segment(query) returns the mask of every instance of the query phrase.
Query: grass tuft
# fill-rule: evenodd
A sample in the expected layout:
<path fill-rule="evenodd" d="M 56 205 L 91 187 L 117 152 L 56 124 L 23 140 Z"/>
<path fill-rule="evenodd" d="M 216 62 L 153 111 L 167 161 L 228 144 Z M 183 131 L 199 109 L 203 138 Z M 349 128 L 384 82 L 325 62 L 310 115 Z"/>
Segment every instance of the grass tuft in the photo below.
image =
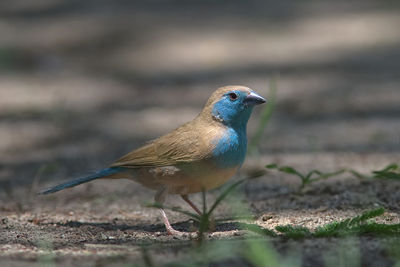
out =
<path fill-rule="evenodd" d="M 400 170 L 398 165 L 393 163 L 385 167 L 384 169 L 376 171 L 373 171 L 373 178 L 384 179 L 400 179 Z"/>
<path fill-rule="evenodd" d="M 380 236 L 400 236 L 400 224 L 383 224 L 369 221 L 372 219 L 384 214 L 384 208 L 378 208 L 373 210 L 367 211 L 357 216 L 340 221 L 335 221 L 319 227 L 313 231 L 306 227 L 293 225 L 280 225 L 275 227 L 275 230 L 280 234 L 277 234 L 271 230 L 260 227 L 256 225 L 246 224 L 240 224 L 242 230 L 243 229 L 248 230 L 261 235 L 273 237 L 280 237 L 290 239 L 318 238 L 350 236 L 359 236 L 365 234 Z"/>
<path fill-rule="evenodd" d="M 381 179 L 400 180 L 400 168 L 398 164 L 392 163 L 380 170 L 374 171 L 373 170 L 371 175 L 366 175 L 359 172 L 353 169 L 342 169 L 332 172 L 323 172 L 316 169 L 312 170 L 307 173 L 302 173 L 297 170 L 291 166 L 279 166 L 276 164 L 269 164 L 265 166 L 268 169 L 275 169 L 281 172 L 295 176 L 301 179 L 301 183 L 299 191 L 304 190 L 305 186 L 314 182 L 336 176 L 347 172 L 352 174 L 356 177 L 360 179 Z"/>
<path fill-rule="evenodd" d="M 352 169 L 350 169 L 347 171 L 351 173 L 356 177 L 362 179 L 387 179 L 396 180 L 400 179 L 400 169 L 398 164 L 392 163 L 380 170 L 374 171 L 373 170 L 371 175 L 366 175 Z"/>
<path fill-rule="evenodd" d="M 380 233 L 380 227 L 374 227 L 370 228 L 367 225 L 367 221 L 373 218 L 380 216 L 384 213 L 384 208 L 378 208 L 364 213 L 358 216 L 340 221 L 336 221 L 317 228 L 313 235 L 313 236 L 318 237 L 333 237 L 351 235 L 358 235 L 367 232 L 365 231 L 368 227 L 370 230 L 369 233 Z M 373 223 L 377 226 L 382 224 Z"/>
<path fill-rule="evenodd" d="M 247 230 L 257 234 L 263 235 L 266 236 L 275 237 L 279 236 L 273 231 L 265 228 L 263 228 L 255 224 L 242 223 L 238 223 L 239 228 L 243 230 Z"/>
<path fill-rule="evenodd" d="M 289 225 L 277 226 L 275 230 L 281 233 L 280 237 L 292 239 L 300 239 L 310 237 L 320 238 L 325 237 L 357 236 L 364 234 L 369 234 L 374 235 L 385 236 L 400 235 L 400 224 L 384 224 L 368 221 L 379 216 L 383 215 L 385 209 L 381 208 L 376 209 L 365 212 L 360 215 L 340 221 L 335 221 L 319 227 L 314 231 L 312 231 L 306 227 Z"/>
<path fill-rule="evenodd" d="M 334 172 L 325 173 L 321 171 L 316 169 L 312 170 L 307 173 L 302 173 L 290 166 L 279 166 L 276 164 L 270 164 L 265 166 L 268 169 L 275 169 L 281 172 L 296 176 L 296 177 L 300 178 L 301 182 L 301 184 L 299 190 L 303 190 L 305 186 L 309 184 L 320 180 L 339 175 L 347 171 L 344 169 L 339 170 Z"/>
<path fill-rule="evenodd" d="M 203 211 L 201 215 L 200 215 L 186 211 L 178 207 L 170 207 L 159 204 L 161 203 L 156 203 L 146 204 L 147 207 L 161 208 L 181 213 L 188 216 L 194 220 L 199 226 L 198 231 L 199 233 L 198 238 L 200 242 L 203 240 L 204 233 L 210 229 L 215 228 L 214 221 L 210 220 L 212 219 L 212 215 L 215 210 L 225 198 L 233 192 L 237 187 L 250 179 L 254 177 L 250 177 L 248 178 L 242 179 L 230 185 L 224 190 L 222 192 L 217 198 L 211 206 L 210 209 L 207 209 L 206 197 L 206 193 L 203 189 L 202 194 L 202 202 Z"/>
<path fill-rule="evenodd" d="M 282 233 L 285 238 L 294 239 L 300 239 L 305 238 L 311 236 L 311 233 L 309 229 L 305 227 L 301 226 L 284 225 L 280 225 L 280 226 L 275 227 L 275 231 L 276 230 L 281 233 Z"/>

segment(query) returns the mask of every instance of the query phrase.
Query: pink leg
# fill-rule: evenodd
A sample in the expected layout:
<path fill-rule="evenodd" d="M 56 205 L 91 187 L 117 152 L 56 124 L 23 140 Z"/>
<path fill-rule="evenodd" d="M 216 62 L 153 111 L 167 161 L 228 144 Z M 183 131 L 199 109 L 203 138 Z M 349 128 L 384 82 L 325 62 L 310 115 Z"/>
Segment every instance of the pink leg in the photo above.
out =
<path fill-rule="evenodd" d="M 165 211 L 161 208 L 160 209 L 160 210 L 164 223 L 165 226 L 168 234 L 171 235 L 178 235 L 183 233 L 174 229 L 173 228 L 170 223 L 166 215 Z"/>
<path fill-rule="evenodd" d="M 181 195 L 182 199 L 190 205 L 196 212 L 197 213 L 201 216 L 202 216 L 202 213 L 193 202 L 192 203 L 188 197 L 188 195 Z"/>

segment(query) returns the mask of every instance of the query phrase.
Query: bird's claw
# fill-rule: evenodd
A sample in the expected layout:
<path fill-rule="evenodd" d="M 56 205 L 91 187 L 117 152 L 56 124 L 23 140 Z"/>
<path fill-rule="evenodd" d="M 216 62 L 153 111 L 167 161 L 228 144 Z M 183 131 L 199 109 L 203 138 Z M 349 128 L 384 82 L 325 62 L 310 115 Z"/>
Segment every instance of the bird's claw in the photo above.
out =
<path fill-rule="evenodd" d="M 180 236 L 186 233 L 173 229 L 172 227 L 169 229 L 167 229 L 167 234 L 170 235 L 176 236 Z"/>

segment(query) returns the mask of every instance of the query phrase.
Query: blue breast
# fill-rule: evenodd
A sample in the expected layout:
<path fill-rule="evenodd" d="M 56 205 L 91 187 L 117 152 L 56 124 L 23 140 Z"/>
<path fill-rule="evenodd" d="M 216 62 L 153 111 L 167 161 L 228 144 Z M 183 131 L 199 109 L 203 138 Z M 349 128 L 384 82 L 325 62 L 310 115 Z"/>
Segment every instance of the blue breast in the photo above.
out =
<path fill-rule="evenodd" d="M 246 127 L 240 127 L 236 129 L 228 127 L 223 134 L 219 139 L 215 140 L 215 147 L 213 151 L 213 160 L 216 165 L 221 168 L 227 168 L 240 166 L 243 162 L 245 157 L 247 146 Z"/>

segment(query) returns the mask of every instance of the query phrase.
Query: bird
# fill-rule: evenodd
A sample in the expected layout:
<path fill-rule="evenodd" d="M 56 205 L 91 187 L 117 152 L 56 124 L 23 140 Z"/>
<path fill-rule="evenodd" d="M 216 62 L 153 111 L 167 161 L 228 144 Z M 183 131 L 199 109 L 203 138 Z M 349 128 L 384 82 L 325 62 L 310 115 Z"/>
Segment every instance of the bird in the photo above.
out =
<path fill-rule="evenodd" d="M 188 195 L 221 186 L 233 176 L 243 164 L 247 148 L 247 124 L 254 107 L 267 101 L 267 100 L 248 87 L 236 85 L 220 87 L 212 93 L 201 112 L 191 121 L 186 123 L 172 131 L 138 148 L 123 156 L 107 167 L 87 176 L 77 178 L 46 189 L 38 193 L 44 195 L 56 192 L 98 179 L 129 179 L 139 183 L 148 188 L 156 191 L 154 200 L 161 205 L 159 209 L 168 234 L 174 235 L 182 233 L 172 227 L 162 206 L 168 194 L 177 194 L 194 209 L 201 216 L 201 212 L 189 198 Z"/>

